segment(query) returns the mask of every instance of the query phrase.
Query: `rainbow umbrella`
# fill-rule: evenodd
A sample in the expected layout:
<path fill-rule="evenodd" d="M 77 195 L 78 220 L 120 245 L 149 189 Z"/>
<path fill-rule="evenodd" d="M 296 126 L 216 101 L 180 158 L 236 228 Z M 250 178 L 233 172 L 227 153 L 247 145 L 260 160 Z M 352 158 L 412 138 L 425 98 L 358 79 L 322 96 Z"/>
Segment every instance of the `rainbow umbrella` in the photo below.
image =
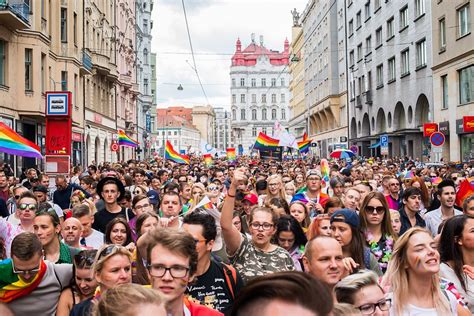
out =
<path fill-rule="evenodd" d="M 330 157 L 335 158 L 341 159 L 350 158 L 354 157 L 355 155 L 353 152 L 347 149 L 335 149 L 330 155 Z"/>

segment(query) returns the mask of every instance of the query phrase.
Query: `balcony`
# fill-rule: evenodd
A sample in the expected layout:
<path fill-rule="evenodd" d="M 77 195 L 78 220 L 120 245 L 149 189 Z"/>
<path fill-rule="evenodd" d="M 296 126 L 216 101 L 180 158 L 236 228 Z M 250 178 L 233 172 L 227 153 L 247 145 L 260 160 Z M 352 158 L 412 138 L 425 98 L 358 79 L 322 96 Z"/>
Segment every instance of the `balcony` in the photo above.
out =
<path fill-rule="evenodd" d="M 368 91 L 364 92 L 365 98 L 365 103 L 369 105 L 372 105 L 373 101 L 372 98 L 372 94 L 371 90 L 366 90 Z"/>
<path fill-rule="evenodd" d="M 110 71 L 107 75 L 107 78 L 111 81 L 116 82 L 118 80 L 119 76 L 116 64 L 109 62 L 109 67 Z"/>
<path fill-rule="evenodd" d="M 356 106 L 354 107 L 358 108 L 362 108 L 362 99 L 361 95 L 357 95 L 359 96 L 356 96 Z"/>
<path fill-rule="evenodd" d="M 88 51 L 86 50 L 82 50 L 82 62 L 80 70 L 82 75 L 87 74 L 91 74 L 92 72 L 92 60 L 90 55 Z"/>
<path fill-rule="evenodd" d="M 91 52 L 91 57 L 93 68 L 95 68 L 97 72 L 103 75 L 107 75 L 110 71 L 109 64 L 109 60 L 110 60 L 108 56 L 96 53 L 97 52 Z"/>
<path fill-rule="evenodd" d="M 29 28 L 30 24 L 29 23 L 30 7 L 22 0 L 0 0 L 0 24 L 5 26 L 13 30 L 20 29 L 24 29 Z"/>
<path fill-rule="evenodd" d="M 125 74 L 120 74 L 119 77 L 120 84 L 126 88 L 127 89 L 131 88 L 132 86 L 132 82 L 131 74 L 127 73 Z"/>

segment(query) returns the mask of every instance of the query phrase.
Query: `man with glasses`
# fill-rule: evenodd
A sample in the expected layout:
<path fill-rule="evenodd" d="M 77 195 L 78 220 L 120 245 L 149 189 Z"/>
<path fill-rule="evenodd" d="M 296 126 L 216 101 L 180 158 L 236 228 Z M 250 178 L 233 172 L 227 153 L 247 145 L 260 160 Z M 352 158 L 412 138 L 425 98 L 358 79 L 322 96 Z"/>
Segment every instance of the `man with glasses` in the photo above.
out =
<path fill-rule="evenodd" d="M 12 190 L 13 195 L 7 202 L 7 208 L 10 215 L 7 217 L 7 221 L 13 225 L 17 226 L 20 222 L 19 217 L 19 213 L 16 212 L 18 205 L 19 199 L 22 193 L 27 191 L 29 190 L 21 185 L 16 185 Z"/>
<path fill-rule="evenodd" d="M 5 260 L 0 263 L 0 284 L 3 289 L 0 292 L 0 301 L 7 303 L 15 315 L 55 315 L 61 291 L 69 285 L 73 275 L 73 269 L 71 264 L 55 264 L 51 262 L 43 260 L 42 253 L 42 245 L 36 234 L 29 232 L 23 232 L 14 238 L 12 244 L 12 255 L 11 259 Z"/>
<path fill-rule="evenodd" d="M 213 308 L 225 314 L 229 313 L 233 305 L 234 300 L 240 290 L 243 286 L 243 282 L 240 276 L 235 269 L 231 266 L 226 265 L 213 258 L 211 254 L 214 246 L 217 234 L 217 229 L 215 219 L 203 209 L 197 209 L 185 216 L 183 220 L 183 229 L 192 235 L 196 244 L 196 250 L 198 254 L 198 260 L 195 280 L 192 284 L 188 285 L 187 293 L 202 304 Z"/>
<path fill-rule="evenodd" d="M 389 209 L 399 210 L 400 208 L 400 184 L 397 178 L 391 177 L 387 182 L 389 193 L 388 195 L 385 195 L 385 197 L 389 206 Z"/>
<path fill-rule="evenodd" d="M 19 225 L 13 225 L 4 218 L 0 218 L 0 239 L 4 239 L 6 257 L 10 257 L 11 244 L 14 237 L 25 231 L 34 232 L 33 223 L 38 206 L 36 198 L 30 191 L 24 191 L 18 199 L 18 207 L 16 213 L 19 218 Z"/>
<path fill-rule="evenodd" d="M 321 191 L 321 183 L 322 177 L 321 173 L 317 170 L 313 169 L 308 171 L 306 177 L 306 192 L 304 192 L 304 198 L 308 201 L 307 206 L 309 208 L 311 216 L 313 217 L 317 214 L 320 214 L 324 212 L 324 207 L 326 203 L 329 198 L 329 196 Z M 293 197 L 293 200 L 297 200 L 295 198 L 298 194 Z"/>
<path fill-rule="evenodd" d="M 203 316 L 224 315 L 219 312 L 202 305 L 197 304 L 186 298 L 185 293 L 188 286 L 194 279 L 197 270 L 198 262 L 198 256 L 195 239 L 188 233 L 181 231 L 161 228 L 152 231 L 147 234 L 147 266 L 150 277 L 152 288 L 160 292 L 166 301 L 166 309 L 168 315 L 178 315 Z"/>

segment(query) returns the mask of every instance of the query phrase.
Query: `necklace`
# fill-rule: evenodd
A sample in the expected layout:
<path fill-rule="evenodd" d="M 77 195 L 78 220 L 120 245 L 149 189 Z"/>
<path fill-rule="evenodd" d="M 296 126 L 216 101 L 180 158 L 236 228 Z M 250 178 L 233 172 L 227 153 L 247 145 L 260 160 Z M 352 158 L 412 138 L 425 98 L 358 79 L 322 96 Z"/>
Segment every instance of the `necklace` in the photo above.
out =
<path fill-rule="evenodd" d="M 367 231 L 365 235 L 371 251 L 376 258 L 382 271 L 386 270 L 388 263 L 392 256 L 394 241 L 390 235 L 386 234 L 382 236 L 381 241 L 383 241 L 383 246 L 382 250 L 379 244 L 374 238 L 373 234 Z"/>

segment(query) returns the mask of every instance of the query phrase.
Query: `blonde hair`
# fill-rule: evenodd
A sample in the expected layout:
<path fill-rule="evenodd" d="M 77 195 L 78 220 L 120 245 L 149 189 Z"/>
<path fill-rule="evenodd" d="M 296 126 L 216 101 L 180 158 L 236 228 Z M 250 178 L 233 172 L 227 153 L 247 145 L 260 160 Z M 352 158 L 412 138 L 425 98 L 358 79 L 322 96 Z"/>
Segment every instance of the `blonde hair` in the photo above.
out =
<path fill-rule="evenodd" d="M 391 209 L 389 210 L 390 212 L 390 219 L 396 218 L 396 217 L 400 218 L 400 214 L 398 210 Z"/>
<path fill-rule="evenodd" d="M 112 257 L 116 255 L 122 255 L 128 257 L 131 261 L 132 259 L 132 255 L 128 249 L 122 246 L 113 244 L 111 245 L 105 245 L 101 247 L 98 251 L 96 256 L 94 265 L 93 266 L 94 274 L 99 273 L 101 272 L 104 266 L 105 262 L 109 260 Z"/>
<path fill-rule="evenodd" d="M 412 236 L 421 233 L 428 234 L 431 238 L 431 234 L 426 229 L 419 227 L 413 227 L 408 230 L 396 241 L 392 255 L 392 257 L 388 264 L 388 267 L 382 281 L 384 288 L 388 285 L 391 286 L 391 292 L 393 292 L 395 316 L 403 314 L 404 309 L 407 305 L 409 298 L 409 282 L 407 268 L 408 264 L 407 255 L 408 244 Z M 442 292 L 440 286 L 440 279 L 438 274 L 436 273 L 431 278 L 430 286 L 436 310 L 442 315 L 446 315 L 451 313 L 449 303 L 446 297 Z"/>
<path fill-rule="evenodd" d="M 283 184 L 282 178 L 280 175 L 274 174 L 276 175 L 270 175 L 267 179 L 267 186 L 266 195 L 265 199 L 264 204 L 268 202 L 273 198 L 276 197 L 281 198 L 286 200 L 286 195 L 285 188 Z M 269 182 L 272 180 L 277 180 L 280 184 L 280 188 L 277 196 L 272 196 L 270 195 L 269 186 Z"/>
<path fill-rule="evenodd" d="M 137 308 L 144 305 L 149 304 L 160 306 L 162 304 L 164 309 L 164 300 L 158 291 L 153 289 L 144 287 L 136 284 L 123 284 L 116 287 L 109 289 L 102 294 L 100 300 L 94 306 L 92 316 L 110 316 L 137 315 Z"/>
<path fill-rule="evenodd" d="M 360 311 L 352 305 L 351 304 L 343 303 L 336 303 L 333 308 L 333 316 L 339 316 L 356 315 L 360 315 Z"/>
<path fill-rule="evenodd" d="M 337 283 L 334 289 L 335 294 L 338 302 L 343 303 L 354 304 L 355 296 L 358 291 L 367 286 L 375 285 L 379 287 L 382 292 L 384 291 L 380 286 L 377 281 L 378 276 L 374 272 L 370 270 L 362 270 L 354 274 L 347 276 Z"/>

